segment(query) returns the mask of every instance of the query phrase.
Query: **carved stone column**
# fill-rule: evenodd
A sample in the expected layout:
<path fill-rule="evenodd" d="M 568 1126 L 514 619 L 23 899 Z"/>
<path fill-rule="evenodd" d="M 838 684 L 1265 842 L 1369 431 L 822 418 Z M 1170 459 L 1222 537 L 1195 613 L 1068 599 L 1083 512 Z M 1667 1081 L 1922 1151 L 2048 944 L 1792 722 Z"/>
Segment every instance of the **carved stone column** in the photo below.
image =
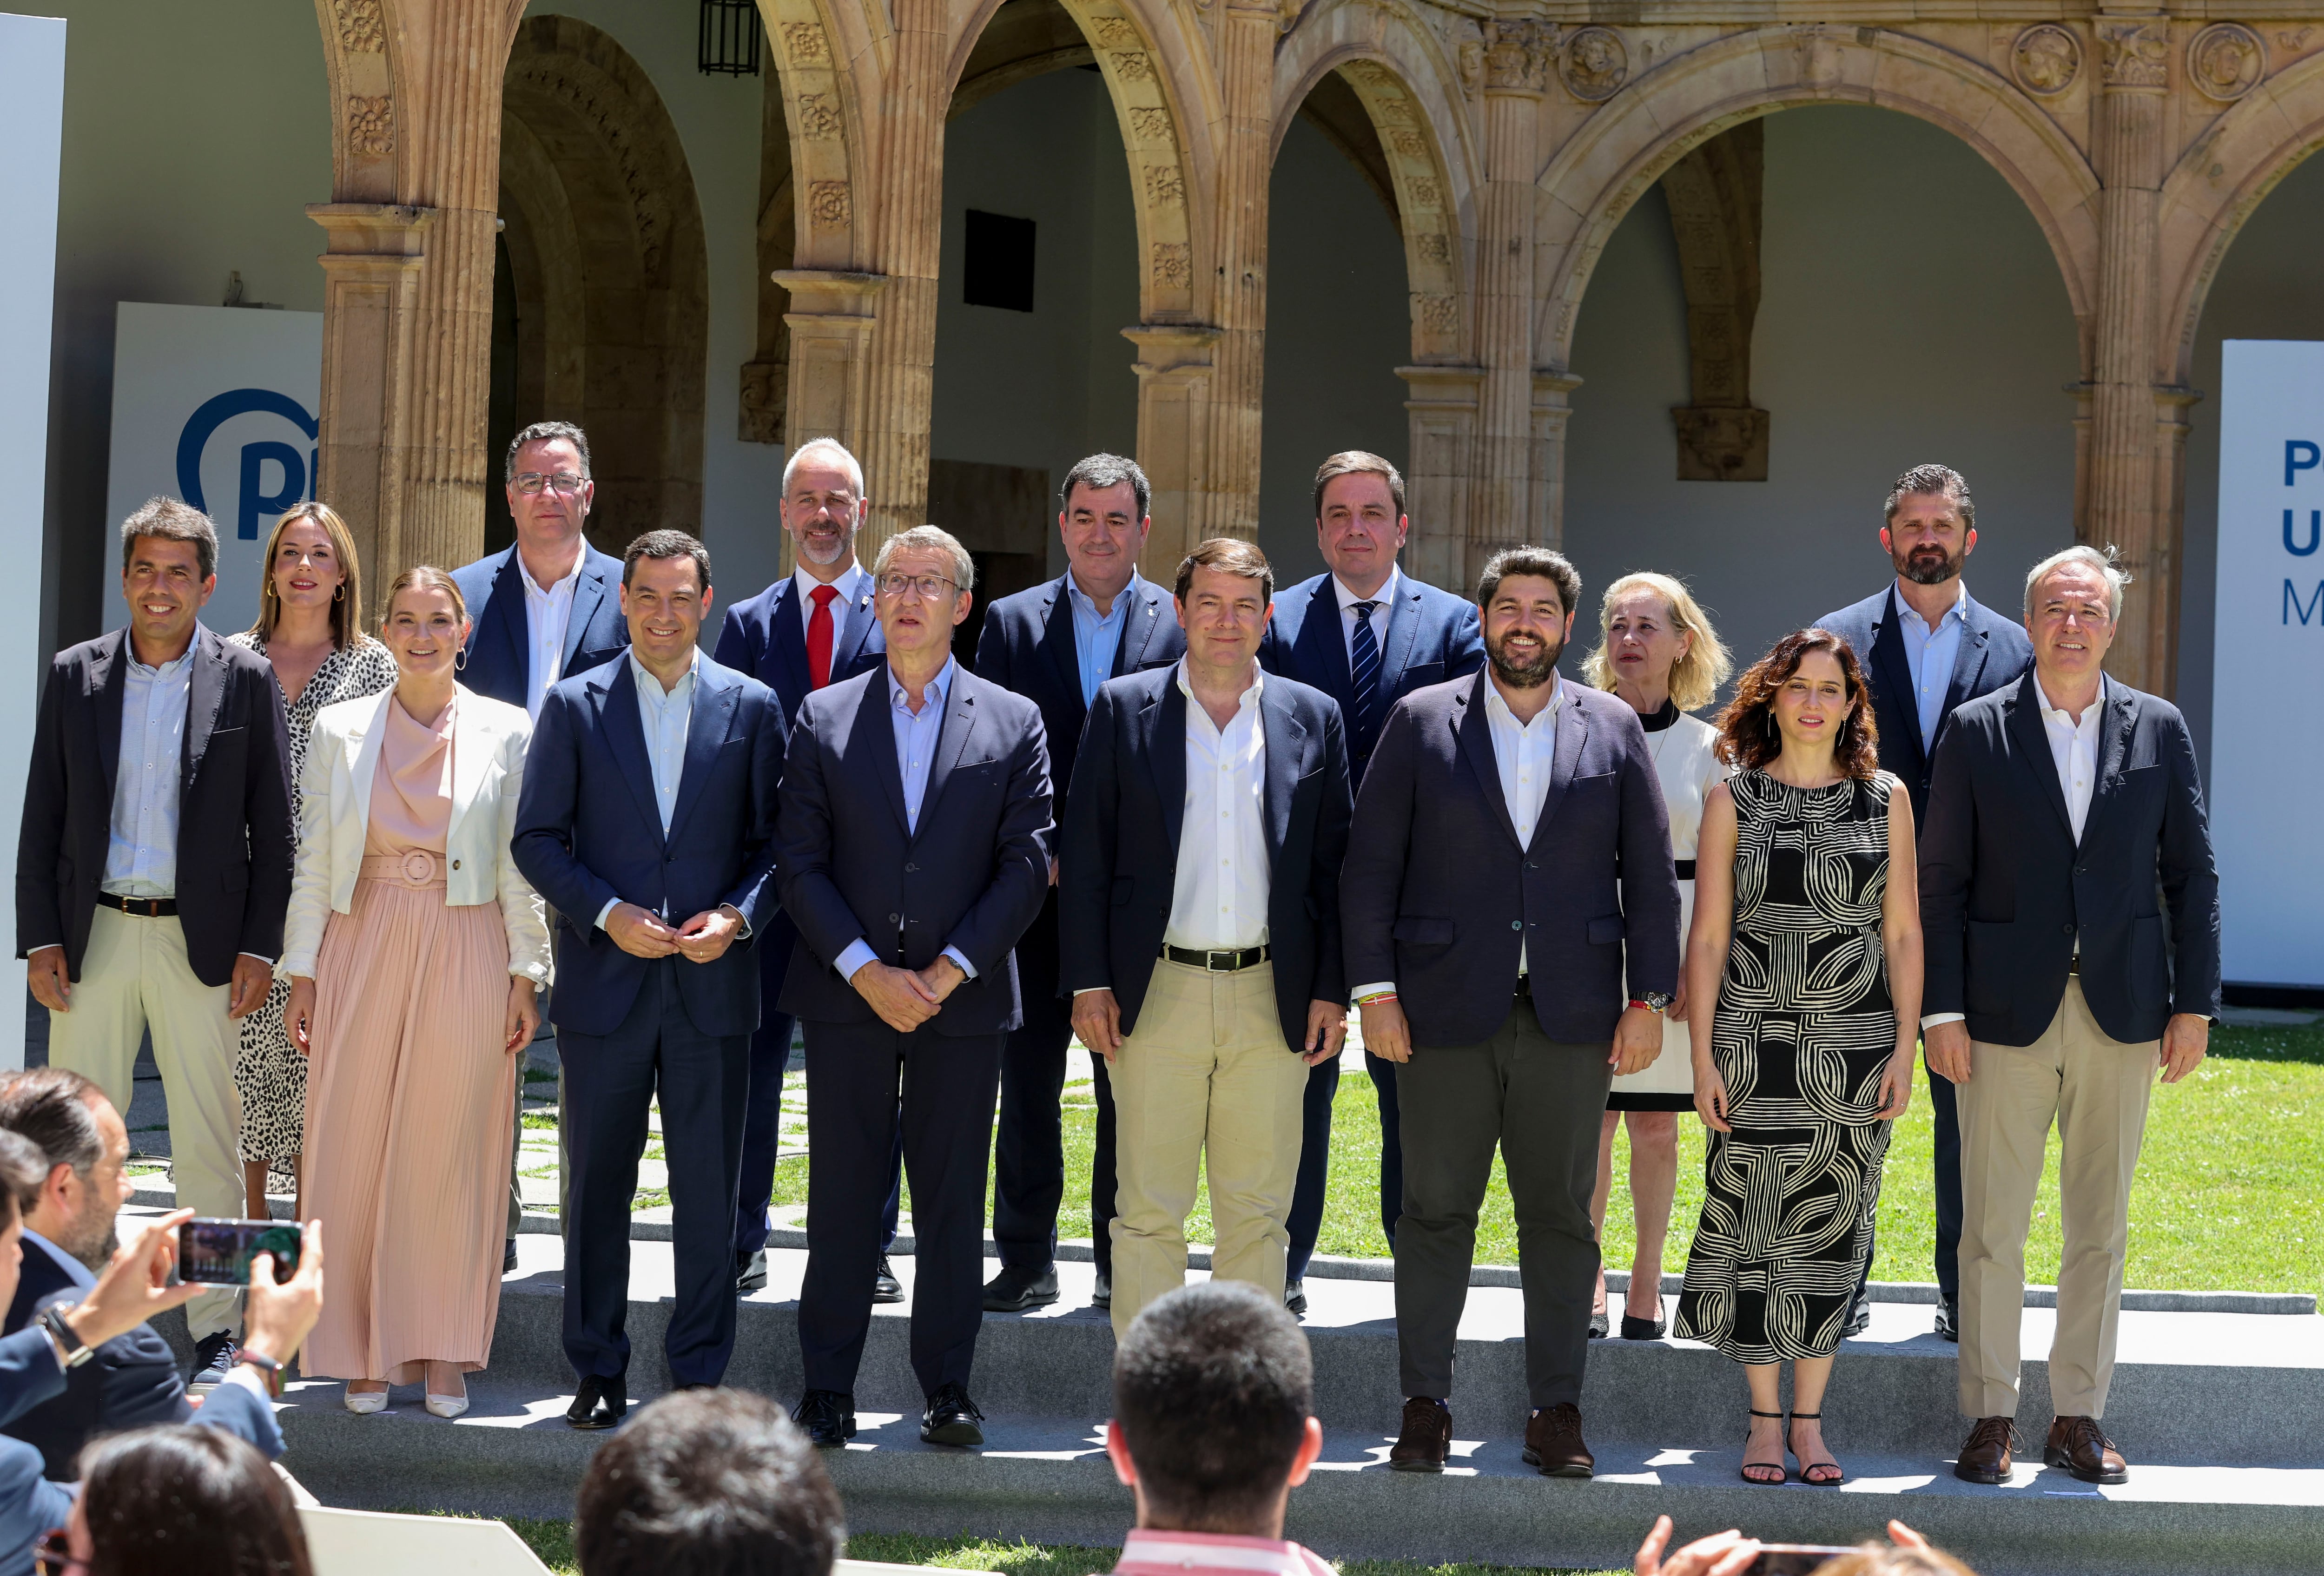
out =
<path fill-rule="evenodd" d="M 415 328 L 425 238 L 433 210 L 386 205 L 316 204 L 307 211 L 327 229 L 327 250 L 320 260 L 326 277 L 317 493 L 346 519 L 355 539 L 364 584 L 377 594 L 405 566 L 383 546 L 399 539 L 409 461 L 407 381 L 413 374 L 410 339 Z"/>
<path fill-rule="evenodd" d="M 1530 19 L 1485 22 L 1482 54 L 1487 178 L 1480 206 L 1478 351 L 1482 369 L 1475 475 L 1466 553 L 1456 583 L 1471 583 L 1492 551 L 1526 540 L 1555 540 L 1557 525 L 1546 495 L 1534 487 L 1533 243 L 1540 103 L 1556 42 L 1555 27 Z"/>
<path fill-rule="evenodd" d="M 1216 265 L 1212 316 L 1219 330 L 1209 393 L 1212 423 L 1202 535 L 1256 536 L 1258 527 L 1267 281 L 1268 199 L 1273 158 L 1271 113 L 1275 44 L 1283 23 L 1277 0 L 1227 0 L 1216 34 L 1222 79 L 1214 227 Z"/>
<path fill-rule="evenodd" d="M 1412 525 L 1404 557 L 1405 570 L 1420 580 L 1464 594 L 1473 581 L 1467 574 L 1467 525 L 1474 508 L 1473 471 L 1482 370 L 1475 366 L 1412 365 L 1397 369 L 1408 386 L 1408 464 L 1406 469 L 1407 512 Z"/>
<path fill-rule="evenodd" d="M 2174 670 L 2176 509 L 2166 503 L 2168 464 L 2158 418 L 2155 365 L 2158 194 L 2164 169 L 2163 119 L 2167 85 L 2167 27 L 2163 17 L 2152 15 L 2101 16 L 2096 24 L 2101 55 L 2101 88 L 2094 115 L 2094 164 L 2101 183 L 2099 281 L 2092 384 L 2086 513 L 2079 527 L 2081 540 L 2119 548 L 2134 582 L 2107 665 L 2126 681 L 2153 692 L 2170 694 Z"/>
<path fill-rule="evenodd" d="M 1551 548 L 1561 548 L 1564 481 L 1563 447 L 1571 411 L 1569 394 L 1582 382 L 1577 375 L 1543 372 L 1533 376 L 1530 418 L 1530 438 L 1536 470 L 1533 481 L 1538 534 L 1534 539 Z"/>
<path fill-rule="evenodd" d="M 1754 118 L 1688 152 L 1661 178 L 1678 252 L 1687 309 L 1691 373 L 1691 404 L 1672 410 L 1677 438 L 1676 479 L 1683 481 L 1766 481 L 1770 416 L 1752 402 L 1750 385 L 1752 336 L 1760 293 L 1759 253 L 1764 161 L 1764 120 Z"/>
<path fill-rule="evenodd" d="M 881 275 L 826 271 L 787 270 L 773 272 L 772 281 L 788 293 L 792 309 L 784 316 L 789 336 L 782 441 L 787 453 L 815 438 L 835 438 L 861 458 L 870 447 L 871 347 L 877 322 L 874 306 L 888 279 Z M 786 574 L 793 567 L 791 538 L 784 533 L 781 565 Z M 881 500 L 867 467 L 866 488 L 876 507 Z M 859 545 L 868 555 L 875 546 L 868 540 Z"/>
<path fill-rule="evenodd" d="M 1154 524 L 1139 565 L 1141 574 L 1161 584 L 1171 584 L 1183 556 L 1198 541 L 1210 535 L 1211 438 L 1216 418 L 1213 408 L 1216 351 L 1226 336 L 1217 328 L 1198 326 L 1146 325 L 1121 330 L 1139 351 L 1134 368 L 1139 385 L 1136 453 L 1152 487 L 1149 512 Z"/>

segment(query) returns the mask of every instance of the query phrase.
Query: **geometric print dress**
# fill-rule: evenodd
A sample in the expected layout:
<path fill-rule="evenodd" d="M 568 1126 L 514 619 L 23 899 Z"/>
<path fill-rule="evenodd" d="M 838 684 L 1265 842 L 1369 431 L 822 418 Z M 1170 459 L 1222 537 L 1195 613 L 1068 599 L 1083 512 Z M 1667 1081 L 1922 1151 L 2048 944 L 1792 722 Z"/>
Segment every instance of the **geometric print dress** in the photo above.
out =
<path fill-rule="evenodd" d="M 1729 779 L 1738 823 L 1732 940 L 1713 1019 L 1713 1058 L 1728 1088 L 1730 1132 L 1710 1134 L 1705 1198 L 1679 1298 L 1674 1336 L 1706 1341 L 1744 1364 L 1828 1357 L 1835 1351 L 1868 1257 L 1890 1123 L 1879 1120 L 1881 1075 L 1896 1045 L 1896 1025 L 1886 975 L 1880 926 L 1888 869 L 1888 807 L 1895 779 L 1887 773 L 1803 790 L 1748 769 Z"/>

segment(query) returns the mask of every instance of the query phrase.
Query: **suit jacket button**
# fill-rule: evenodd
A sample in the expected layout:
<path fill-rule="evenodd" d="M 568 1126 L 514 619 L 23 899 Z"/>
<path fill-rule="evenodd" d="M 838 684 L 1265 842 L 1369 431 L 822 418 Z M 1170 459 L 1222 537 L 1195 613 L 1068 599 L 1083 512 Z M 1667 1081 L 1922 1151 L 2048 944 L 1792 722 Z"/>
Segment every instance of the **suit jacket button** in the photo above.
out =
<path fill-rule="evenodd" d="M 1523 926 L 1522 921 L 1513 921 L 1511 927 L 1513 931 L 1522 930 Z"/>
<path fill-rule="evenodd" d="M 891 913 L 888 917 L 888 922 L 891 925 L 897 925 L 901 923 L 901 917 L 898 914 Z"/>
<path fill-rule="evenodd" d="M 2061 933 L 2070 935 L 2075 933 L 2075 925 L 2069 923 L 2061 926 Z"/>
<path fill-rule="evenodd" d="M 908 873 L 916 873 L 918 868 L 916 863 L 908 862 L 905 868 Z"/>

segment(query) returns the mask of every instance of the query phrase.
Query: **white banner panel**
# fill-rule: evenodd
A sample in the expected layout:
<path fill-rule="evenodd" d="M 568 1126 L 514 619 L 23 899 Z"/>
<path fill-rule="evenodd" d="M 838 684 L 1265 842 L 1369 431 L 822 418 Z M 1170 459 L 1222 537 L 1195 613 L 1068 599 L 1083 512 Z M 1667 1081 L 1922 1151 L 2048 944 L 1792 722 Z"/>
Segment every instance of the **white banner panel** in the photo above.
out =
<path fill-rule="evenodd" d="M 67 25 L 61 19 L 0 14 L 0 213 L 8 216 L 0 227 L 0 554 L 18 566 L 19 576 L 34 575 L 42 560 L 49 393 Z M 30 759 L 43 659 L 33 598 L 20 590 L 19 616 L 0 628 L 0 760 L 20 764 Z M 0 961 L 0 1000 L 12 1004 L 0 1017 L 0 1069 L 23 1066 L 24 1027 L 25 967 L 10 948 Z M 20 765 L 0 775 L 0 825 L 9 841 L 11 871 L 22 813 L 23 778 Z"/>
<path fill-rule="evenodd" d="M 2227 341 L 2223 347 L 2214 714 L 2210 782 L 2211 827 L 2221 873 L 2225 979 L 2235 982 L 2324 987 L 2324 817 L 2316 813 L 2324 785 L 2324 342 Z"/>
<path fill-rule="evenodd" d="M 318 313 L 119 302 L 117 318 L 107 521 L 109 530 L 150 497 L 166 494 L 197 504 L 211 516 L 221 539 L 217 589 L 201 617 L 216 631 L 247 629 L 258 611 L 261 559 L 267 536 L 282 512 L 313 495 L 322 321 Z M 107 551 L 105 628 L 125 624 L 116 551 Z"/>

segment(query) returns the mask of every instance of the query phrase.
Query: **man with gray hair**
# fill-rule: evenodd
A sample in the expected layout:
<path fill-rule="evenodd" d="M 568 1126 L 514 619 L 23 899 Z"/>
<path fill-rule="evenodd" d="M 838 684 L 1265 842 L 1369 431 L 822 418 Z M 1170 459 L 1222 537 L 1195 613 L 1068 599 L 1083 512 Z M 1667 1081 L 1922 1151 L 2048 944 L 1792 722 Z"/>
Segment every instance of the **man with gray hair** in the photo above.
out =
<path fill-rule="evenodd" d="M 2111 1381 L 2126 1246 L 2128 1202 L 2154 1075 L 2175 1084 L 2200 1064 L 2221 1003 L 2218 887 L 2192 738 L 2178 709 L 2103 674 L 2102 663 L 2120 621 L 2126 576 L 2108 553 L 2079 545 L 2038 562 L 2026 579 L 2024 607 L 2034 668 L 2015 685 L 1962 705 L 1939 747 L 1918 862 L 1926 965 L 1921 1024 L 1930 1071 L 1960 1088 L 1965 1221 L 1960 1244 L 1960 1406 L 1973 1426 L 1953 1469 L 1961 1479 L 1995 1486 L 2011 1481 L 2026 1238 L 2052 1123 L 2059 1128 L 2062 1249 L 2048 1375 L 2054 1412 L 2043 1461 L 2089 1483 L 2123 1483 L 2127 1466 L 2099 1426 Z"/>
<path fill-rule="evenodd" d="M 916 1203 L 911 1362 L 927 1401 L 919 1437 L 933 1444 L 980 1445 L 982 1417 L 967 1389 L 981 1322 L 984 1184 L 1003 1042 L 1023 1019 L 1012 948 L 1040 909 L 1048 883 L 1052 797 L 1042 722 L 1033 703 L 958 667 L 950 642 L 972 604 L 974 571 L 966 548 L 942 530 L 924 525 L 885 542 L 873 572 L 886 655 L 882 667 L 810 694 L 791 725 L 775 845 L 779 897 L 799 930 L 779 1005 L 802 1020 L 810 1088 L 808 1258 L 798 1314 L 806 1388 L 795 1415 L 817 1446 L 839 1447 L 856 1431 L 853 1388 L 869 1328 L 882 1202 L 899 1130 Z"/>

